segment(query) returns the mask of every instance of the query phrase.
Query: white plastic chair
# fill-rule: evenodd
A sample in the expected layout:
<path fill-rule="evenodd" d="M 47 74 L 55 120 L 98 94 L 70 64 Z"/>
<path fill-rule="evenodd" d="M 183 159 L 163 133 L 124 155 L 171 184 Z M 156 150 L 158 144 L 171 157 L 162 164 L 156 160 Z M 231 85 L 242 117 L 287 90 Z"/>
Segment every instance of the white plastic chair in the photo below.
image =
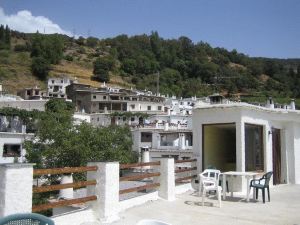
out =
<path fill-rule="evenodd" d="M 206 169 L 198 176 L 200 176 L 199 189 L 199 197 L 201 192 L 202 194 L 202 205 L 204 205 L 204 199 L 206 195 L 206 193 L 210 191 L 214 191 L 216 192 L 219 204 L 219 207 L 221 207 L 221 196 L 222 188 L 223 187 L 219 186 L 219 180 L 220 172 L 219 170 L 211 169 Z"/>
<path fill-rule="evenodd" d="M 156 220 L 149 219 L 145 219 L 140 221 L 135 225 L 173 225 L 168 223 L 167 223 Z"/>

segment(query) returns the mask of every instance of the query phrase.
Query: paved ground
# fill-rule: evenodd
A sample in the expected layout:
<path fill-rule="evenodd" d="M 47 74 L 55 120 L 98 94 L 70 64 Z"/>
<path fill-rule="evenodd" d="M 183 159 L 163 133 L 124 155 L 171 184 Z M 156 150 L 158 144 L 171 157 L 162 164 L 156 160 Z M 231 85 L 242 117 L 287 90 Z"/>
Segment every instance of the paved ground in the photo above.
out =
<path fill-rule="evenodd" d="M 192 192 L 187 193 L 177 196 L 177 200 L 170 202 L 161 200 L 150 202 L 140 206 L 129 209 L 120 214 L 121 220 L 117 222 L 113 223 L 113 225 L 135 225 L 139 220 L 147 218 L 150 219 L 155 219 L 167 222 L 173 225 L 300 225 L 300 185 L 282 185 L 271 188 L 271 202 L 262 203 L 261 196 L 261 191 L 259 197 L 258 202 L 250 201 L 248 204 L 243 198 L 235 197 L 227 197 L 226 201 L 222 201 L 222 208 L 217 207 L 217 202 L 214 198 L 206 200 L 205 206 L 202 206 L 201 199 Z"/>

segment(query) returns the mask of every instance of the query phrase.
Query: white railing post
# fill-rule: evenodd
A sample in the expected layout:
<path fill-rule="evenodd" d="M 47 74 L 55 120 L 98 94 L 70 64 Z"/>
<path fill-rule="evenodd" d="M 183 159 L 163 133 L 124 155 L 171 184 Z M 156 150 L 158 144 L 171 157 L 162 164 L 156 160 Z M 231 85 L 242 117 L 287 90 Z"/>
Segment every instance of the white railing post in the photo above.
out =
<path fill-rule="evenodd" d="M 16 163 L 9 163 L 5 164 L 0 164 L 0 218 L 11 214 L 20 213 L 32 213 L 32 196 L 33 174 L 33 168 L 34 164 Z"/>
<path fill-rule="evenodd" d="M 95 216 L 102 223 L 110 223 L 119 219 L 118 213 L 119 211 L 119 162 L 92 162 L 87 164 L 90 166 L 97 166 L 99 170 L 95 171 L 89 171 L 87 174 L 87 180 L 96 180 L 97 182 L 96 186 L 89 186 L 87 190 L 88 196 L 93 195 L 97 195 L 97 200 L 91 203 L 92 205 Z"/>
<path fill-rule="evenodd" d="M 166 200 L 171 201 L 175 200 L 175 171 L 174 158 L 163 158 L 159 161 L 161 162 L 160 169 L 161 176 L 160 174 L 159 180 L 160 186 L 158 190 L 159 197 L 160 197 Z"/>

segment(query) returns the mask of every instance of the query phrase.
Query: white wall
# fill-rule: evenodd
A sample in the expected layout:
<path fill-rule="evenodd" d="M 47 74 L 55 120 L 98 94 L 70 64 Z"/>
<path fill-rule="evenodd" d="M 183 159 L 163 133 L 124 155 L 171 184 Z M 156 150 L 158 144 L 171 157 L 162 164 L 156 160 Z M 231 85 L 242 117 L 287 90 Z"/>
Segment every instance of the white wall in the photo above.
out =
<path fill-rule="evenodd" d="M 19 163 L 20 162 L 24 160 L 25 158 L 26 151 L 25 150 L 22 146 L 22 145 L 24 142 L 25 138 L 29 138 L 33 137 L 33 134 L 24 134 L 14 133 L 0 132 L 0 163 L 13 163 L 14 161 L 14 157 L 3 157 L 4 144 L 20 144 L 21 146 L 21 157 L 18 158 Z"/>
<path fill-rule="evenodd" d="M 239 107 L 235 106 L 227 106 L 221 105 L 217 106 L 195 109 L 193 113 L 193 134 L 194 144 L 193 148 L 195 157 L 201 157 L 197 165 L 202 169 L 202 125 L 205 124 L 228 123 L 236 123 L 236 137 L 237 171 L 245 171 L 245 148 L 244 127 L 245 123 L 255 124 L 263 126 L 264 158 L 265 171 L 273 171 L 272 156 L 272 137 L 269 133 L 273 127 L 278 128 L 282 130 L 282 155 L 282 174 L 288 183 L 300 183 L 300 113 L 295 111 L 262 109 L 261 107 L 248 107 L 244 105 Z"/>

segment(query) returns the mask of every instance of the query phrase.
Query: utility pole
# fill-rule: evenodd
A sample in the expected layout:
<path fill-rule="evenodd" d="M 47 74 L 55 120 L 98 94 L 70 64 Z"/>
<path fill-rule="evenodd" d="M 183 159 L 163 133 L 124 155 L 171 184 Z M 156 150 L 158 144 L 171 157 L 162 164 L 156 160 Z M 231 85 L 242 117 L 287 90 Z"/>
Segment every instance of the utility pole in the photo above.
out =
<path fill-rule="evenodd" d="M 158 97 L 159 94 L 159 79 L 160 73 L 158 70 L 157 75 L 157 88 L 156 93 Z"/>

